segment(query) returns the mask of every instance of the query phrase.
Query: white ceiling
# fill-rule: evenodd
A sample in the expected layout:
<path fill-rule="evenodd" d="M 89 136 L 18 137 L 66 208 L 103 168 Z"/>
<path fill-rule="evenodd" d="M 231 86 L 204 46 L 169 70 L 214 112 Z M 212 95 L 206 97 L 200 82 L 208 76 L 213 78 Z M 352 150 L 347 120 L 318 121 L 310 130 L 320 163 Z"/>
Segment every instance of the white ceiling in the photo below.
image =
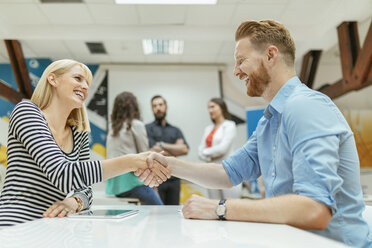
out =
<path fill-rule="evenodd" d="M 327 50 L 335 46 L 337 42 L 337 34 L 336 27 L 343 21 L 357 21 L 362 22 L 368 20 L 372 17 L 372 0 L 218 0 L 218 5 L 184 5 L 180 6 L 172 5 L 116 5 L 113 0 L 85 0 L 83 4 L 70 3 L 60 4 L 41 4 L 39 0 L 0 0 L 0 39 L 16 39 L 20 40 L 26 57 L 45 57 L 53 59 L 72 58 L 87 63 L 184 63 L 233 64 L 234 40 L 234 33 L 238 25 L 243 21 L 249 19 L 275 19 L 287 25 L 296 41 L 298 64 L 305 52 L 311 49 L 320 49 Z M 143 55 L 141 41 L 145 38 L 174 39 L 184 39 L 184 55 Z M 104 55 L 92 55 L 84 43 L 88 41 L 93 42 L 103 42 L 108 54 Z M 0 64 L 9 62 L 7 53 L 4 44 L 0 41 Z"/>

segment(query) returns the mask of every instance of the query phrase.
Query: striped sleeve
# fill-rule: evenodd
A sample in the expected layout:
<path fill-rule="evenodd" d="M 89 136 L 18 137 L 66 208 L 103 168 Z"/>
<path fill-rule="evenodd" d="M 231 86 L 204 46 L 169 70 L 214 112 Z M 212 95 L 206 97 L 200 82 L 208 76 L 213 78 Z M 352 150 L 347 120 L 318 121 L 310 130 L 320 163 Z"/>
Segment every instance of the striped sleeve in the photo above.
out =
<path fill-rule="evenodd" d="M 14 109 L 10 118 L 9 129 L 9 134 L 14 136 L 20 142 L 21 142 L 36 163 L 46 175 L 52 184 L 60 190 L 67 193 L 73 190 L 86 188 L 94 183 L 102 181 L 102 167 L 100 161 L 76 161 L 72 162 L 66 159 L 62 152 L 55 142 L 47 125 L 38 107 L 30 101 L 22 101 Z"/>
<path fill-rule="evenodd" d="M 82 210 L 89 209 L 92 204 L 93 200 L 93 196 L 92 187 L 88 186 L 88 187 L 75 192 L 74 196 L 79 196 L 83 201 L 83 206 Z M 83 132 L 82 134 L 81 141 L 81 146 L 79 156 L 79 160 L 82 161 L 89 161 L 90 159 L 89 137 L 89 136 L 87 132 Z"/>

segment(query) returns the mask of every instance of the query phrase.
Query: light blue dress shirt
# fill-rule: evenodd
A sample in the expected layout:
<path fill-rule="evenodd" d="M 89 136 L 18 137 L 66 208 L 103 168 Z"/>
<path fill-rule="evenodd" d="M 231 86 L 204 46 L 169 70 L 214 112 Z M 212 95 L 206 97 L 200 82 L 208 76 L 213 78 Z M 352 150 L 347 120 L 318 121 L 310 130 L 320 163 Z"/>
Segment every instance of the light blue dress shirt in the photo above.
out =
<path fill-rule="evenodd" d="M 324 204 L 331 209 L 333 216 L 329 224 L 325 230 L 312 232 L 343 242 L 348 245 L 359 247 L 372 247 L 372 241 L 368 238 L 369 232 L 368 224 L 362 219 L 362 213 L 364 209 L 360 180 L 359 161 L 353 134 L 342 114 L 331 100 L 322 93 L 310 89 L 299 81 L 299 77 L 293 77 L 282 87 L 265 110 L 264 115 L 260 120 L 255 131 L 246 144 L 222 163 L 232 183 L 236 185 L 244 181 L 255 179 L 262 174 L 264 180 L 266 197 L 272 197 L 287 194 L 296 194 L 306 196 Z"/>

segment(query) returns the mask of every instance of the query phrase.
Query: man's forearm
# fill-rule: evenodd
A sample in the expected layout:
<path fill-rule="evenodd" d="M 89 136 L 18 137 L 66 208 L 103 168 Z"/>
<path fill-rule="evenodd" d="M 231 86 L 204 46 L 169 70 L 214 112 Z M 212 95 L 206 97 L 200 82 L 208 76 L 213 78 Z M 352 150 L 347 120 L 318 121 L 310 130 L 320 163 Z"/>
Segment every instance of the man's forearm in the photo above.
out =
<path fill-rule="evenodd" d="M 167 157 L 166 159 L 171 171 L 173 176 L 185 179 L 196 184 L 198 184 L 207 188 L 213 188 L 218 189 L 225 188 L 229 188 L 233 186 L 225 170 L 221 164 L 205 163 L 198 163 L 190 162 L 178 159 L 174 157 Z"/>
<path fill-rule="evenodd" d="M 162 149 L 172 156 L 177 156 L 186 155 L 188 152 L 188 147 L 184 144 L 177 144 L 163 143 Z"/>
<path fill-rule="evenodd" d="M 281 196 L 259 200 L 253 200 L 229 199 L 226 203 L 226 218 L 229 220 L 234 220 L 271 223 L 286 224 L 299 228 L 307 230 L 310 229 L 317 229 L 322 230 L 326 228 L 332 217 L 331 213 L 328 207 L 308 197 L 299 195 L 284 195 Z"/>

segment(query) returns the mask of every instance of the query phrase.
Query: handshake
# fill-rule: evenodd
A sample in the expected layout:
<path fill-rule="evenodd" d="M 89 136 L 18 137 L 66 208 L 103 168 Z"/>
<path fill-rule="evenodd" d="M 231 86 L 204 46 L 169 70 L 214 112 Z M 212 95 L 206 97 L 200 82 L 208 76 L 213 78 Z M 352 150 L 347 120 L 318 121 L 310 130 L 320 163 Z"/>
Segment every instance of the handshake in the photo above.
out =
<path fill-rule="evenodd" d="M 134 173 L 138 178 L 139 180 L 144 182 L 144 185 L 151 187 L 157 187 L 171 177 L 171 171 L 168 165 L 169 164 L 167 159 L 162 153 L 152 152 L 146 152 L 135 155 L 141 157 L 137 161 L 140 163 L 136 163 L 136 169 Z"/>

